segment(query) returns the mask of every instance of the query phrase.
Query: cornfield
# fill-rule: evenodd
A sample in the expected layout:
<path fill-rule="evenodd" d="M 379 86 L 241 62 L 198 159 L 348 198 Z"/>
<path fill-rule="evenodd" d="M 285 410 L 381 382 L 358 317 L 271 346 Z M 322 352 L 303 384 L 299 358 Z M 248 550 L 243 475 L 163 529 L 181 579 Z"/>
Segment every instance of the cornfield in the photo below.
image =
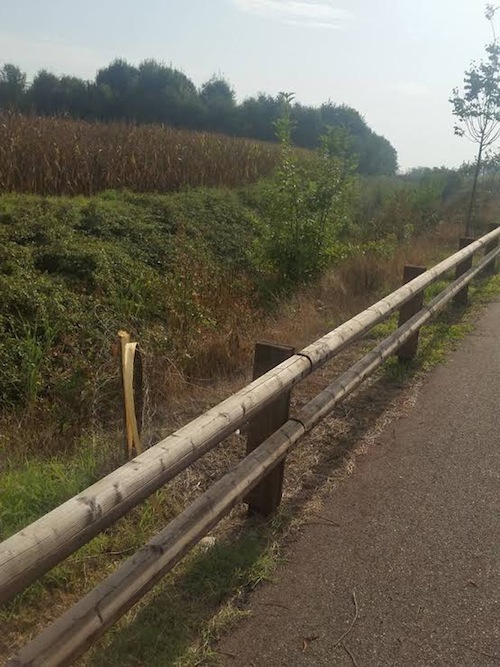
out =
<path fill-rule="evenodd" d="M 107 189 L 128 189 L 139 192 L 164 192 L 199 186 L 236 186 L 251 182 L 271 174 L 279 160 L 279 147 L 273 144 L 154 125 L 139 126 L 123 123 L 92 123 L 66 118 L 43 118 L 0 111 L 0 192 L 22 192 L 46 195 L 91 195 Z"/>

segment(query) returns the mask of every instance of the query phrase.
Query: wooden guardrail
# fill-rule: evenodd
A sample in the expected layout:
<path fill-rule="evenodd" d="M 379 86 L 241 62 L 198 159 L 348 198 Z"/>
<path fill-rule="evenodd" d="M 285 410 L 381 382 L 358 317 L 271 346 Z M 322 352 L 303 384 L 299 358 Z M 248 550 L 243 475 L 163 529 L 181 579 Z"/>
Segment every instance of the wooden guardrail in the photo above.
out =
<path fill-rule="evenodd" d="M 290 420 L 282 410 L 284 424 L 273 432 L 277 423 L 260 430 L 260 444 L 253 440 L 246 456 L 234 469 L 217 482 L 145 546 L 23 649 L 8 665 L 66 665 L 80 655 L 183 557 L 238 502 L 247 498 L 251 490 L 264 483 L 302 436 L 316 426 L 332 409 L 390 356 L 399 351 L 401 359 L 414 356 L 419 328 L 453 300 L 463 305 L 467 299 L 467 284 L 480 273 L 491 270 L 499 253 L 500 227 L 475 241 L 461 242 L 461 250 L 429 270 L 413 277 L 407 272 L 405 285 L 296 354 L 284 352 L 284 360 L 243 389 L 87 489 L 0 544 L 0 602 L 9 599 L 151 494 L 245 423 L 257 423 L 255 416 L 290 392 L 292 387 L 392 313 L 400 309 L 399 328 L 318 395 Z M 421 297 L 425 288 L 455 268 L 455 280 L 426 306 L 422 305 Z M 267 506 L 258 507 L 262 512 L 274 508 L 281 492 L 272 494 Z M 472 269 L 472 256 L 482 249 L 488 254 Z M 274 485 L 281 484 L 281 475 L 275 475 Z"/>

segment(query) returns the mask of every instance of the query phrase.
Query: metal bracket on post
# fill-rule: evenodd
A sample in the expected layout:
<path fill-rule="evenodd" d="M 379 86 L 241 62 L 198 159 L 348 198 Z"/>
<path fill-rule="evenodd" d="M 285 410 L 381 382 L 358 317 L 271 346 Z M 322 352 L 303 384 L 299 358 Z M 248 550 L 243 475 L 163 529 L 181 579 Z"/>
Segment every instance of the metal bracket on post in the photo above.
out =
<path fill-rule="evenodd" d="M 401 307 L 399 314 L 399 320 L 398 327 L 402 326 L 408 320 L 422 309 L 424 295 L 422 291 L 417 294 L 409 301 Z M 418 330 L 398 351 L 397 355 L 400 362 L 405 362 L 414 358 L 416 354 L 418 345 L 419 333 Z M 425 267 L 410 265 L 404 266 L 403 280 L 403 284 L 406 284 L 426 271 Z"/>
<path fill-rule="evenodd" d="M 456 306 L 465 307 L 468 302 L 468 284 L 454 296 L 453 302 Z M 456 270 L 455 279 L 457 279 L 472 267 L 473 259 L 472 255 L 456 266 Z M 476 240 L 472 237 L 462 237 L 459 241 L 459 250 L 461 250 Z"/>
<path fill-rule="evenodd" d="M 496 274 L 496 259 L 488 264 L 484 271 L 484 276 L 490 276 Z M 497 248 L 499 244 L 499 239 L 497 238 L 488 244 L 485 249 L 485 256 L 491 252 Z M 488 233 L 497 229 L 499 225 L 497 223 L 493 223 L 488 226 Z"/>
<path fill-rule="evenodd" d="M 250 453 L 277 430 L 288 420 L 289 414 L 290 392 L 286 392 L 260 411 L 249 423 L 248 430 L 246 454 Z M 276 510 L 281 501 L 284 470 L 284 461 L 282 461 L 251 491 L 245 500 L 250 513 L 257 513 L 267 516 Z M 295 353 L 294 348 L 259 341 L 255 346 L 253 374 L 254 380 L 289 358 Z"/>

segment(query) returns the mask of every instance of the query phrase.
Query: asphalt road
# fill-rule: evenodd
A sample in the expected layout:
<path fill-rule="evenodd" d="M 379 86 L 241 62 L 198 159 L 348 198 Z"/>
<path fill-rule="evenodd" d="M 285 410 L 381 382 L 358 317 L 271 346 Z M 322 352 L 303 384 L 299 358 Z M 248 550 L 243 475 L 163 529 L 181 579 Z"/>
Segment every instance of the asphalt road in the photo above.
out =
<path fill-rule="evenodd" d="M 443 364 L 430 373 L 411 412 L 390 426 L 358 461 L 354 473 L 328 498 L 322 511 L 324 525 L 308 525 L 292 549 L 286 564 L 278 570 L 275 583 L 257 589 L 250 602 L 251 616 L 218 645 L 225 664 L 252 666 L 332 665 L 365 667 L 382 666 L 491 666 L 500 664 L 500 302 L 487 306 L 474 331 Z"/>

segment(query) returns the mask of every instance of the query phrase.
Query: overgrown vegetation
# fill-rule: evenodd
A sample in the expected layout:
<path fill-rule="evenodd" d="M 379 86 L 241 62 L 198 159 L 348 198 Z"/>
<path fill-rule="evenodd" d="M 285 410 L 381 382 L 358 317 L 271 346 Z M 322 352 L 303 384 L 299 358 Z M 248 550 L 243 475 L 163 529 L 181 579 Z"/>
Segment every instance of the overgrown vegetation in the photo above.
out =
<path fill-rule="evenodd" d="M 320 152 L 311 164 L 320 169 L 317 180 L 302 181 L 302 165 L 296 168 L 286 145 L 284 164 L 270 187 L 267 181 L 235 191 L 200 189 L 168 195 L 109 191 L 94 197 L 58 198 L 9 194 L 0 198 L 0 296 L 3 305 L 0 319 L 1 389 L 0 393 L 1 417 L 13 425 L 19 420 L 33 436 L 24 438 L 24 447 L 52 451 L 68 448 L 111 414 L 119 416 L 117 359 L 109 352 L 119 328 L 130 330 L 151 354 L 150 380 L 158 391 L 157 401 L 165 400 L 166 376 L 175 372 L 187 378 L 206 381 L 240 367 L 249 350 L 244 336 L 283 295 L 315 277 L 326 267 L 334 267 L 351 258 L 357 269 L 360 293 L 368 291 L 376 284 L 374 269 L 365 271 L 366 257 L 390 257 L 398 245 L 408 243 L 418 233 L 429 233 L 440 222 L 444 193 L 442 186 L 430 187 L 427 181 L 381 181 L 353 189 L 348 165 Z M 0 442 L 0 450 L 8 447 L 6 438 Z M 269 197 L 275 187 L 276 198 Z"/>
<path fill-rule="evenodd" d="M 93 198 L 62 199 L 8 195 L 0 199 L 0 297 L 3 305 L 0 319 L 1 401 L 3 412 L 20 408 L 25 419 L 53 424 L 55 431 L 47 433 L 47 440 L 69 443 L 93 417 L 105 418 L 108 406 L 106 395 L 116 392 L 116 361 L 108 351 L 119 328 L 131 329 L 153 351 L 195 376 L 206 373 L 208 357 L 212 375 L 232 367 L 231 357 L 217 353 L 218 342 L 229 339 L 237 321 L 243 326 L 250 309 L 248 302 L 253 295 L 251 246 L 259 236 L 254 212 L 242 205 L 235 191 L 201 190 L 169 196 L 110 192 Z M 97 406 L 95 391 L 100 391 Z"/>
<path fill-rule="evenodd" d="M 321 137 L 320 149 L 305 156 L 298 156 L 292 147 L 292 134 L 293 126 L 291 102 L 293 96 L 283 94 L 282 98 L 283 112 L 275 127 L 280 140 L 282 153 L 281 163 L 265 194 L 266 216 L 269 222 L 264 244 L 269 263 L 279 278 L 280 283 L 290 284 L 307 281 L 316 278 L 344 252 L 351 216 L 356 160 L 350 156 L 348 135 L 342 130 L 331 128 Z"/>

